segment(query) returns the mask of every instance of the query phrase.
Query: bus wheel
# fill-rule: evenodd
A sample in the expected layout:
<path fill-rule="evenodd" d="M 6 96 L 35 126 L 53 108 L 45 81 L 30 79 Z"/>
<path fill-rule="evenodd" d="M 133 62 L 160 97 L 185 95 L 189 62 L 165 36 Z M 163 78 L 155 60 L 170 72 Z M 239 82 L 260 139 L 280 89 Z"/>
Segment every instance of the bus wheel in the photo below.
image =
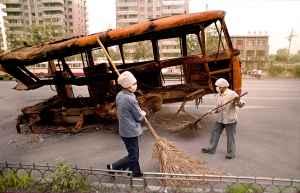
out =
<path fill-rule="evenodd" d="M 39 77 L 44 78 L 45 76 L 45 75 L 42 71 L 39 75 Z"/>
<path fill-rule="evenodd" d="M 3 78 L 3 80 L 10 80 L 10 78 L 8 74 L 5 74 Z"/>

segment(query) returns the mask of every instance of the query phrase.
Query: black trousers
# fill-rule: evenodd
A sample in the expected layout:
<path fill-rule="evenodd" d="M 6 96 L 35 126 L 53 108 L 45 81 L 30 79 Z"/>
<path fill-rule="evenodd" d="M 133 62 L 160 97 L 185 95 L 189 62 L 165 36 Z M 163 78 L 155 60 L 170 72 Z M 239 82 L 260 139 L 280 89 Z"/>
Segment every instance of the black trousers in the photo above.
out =
<path fill-rule="evenodd" d="M 122 139 L 126 147 L 128 154 L 128 155 L 116 162 L 112 164 L 112 168 L 115 170 L 126 170 L 128 169 L 134 173 L 141 173 L 139 162 L 139 152 L 138 137 L 129 137 L 131 138 L 123 137 L 121 136 Z"/>

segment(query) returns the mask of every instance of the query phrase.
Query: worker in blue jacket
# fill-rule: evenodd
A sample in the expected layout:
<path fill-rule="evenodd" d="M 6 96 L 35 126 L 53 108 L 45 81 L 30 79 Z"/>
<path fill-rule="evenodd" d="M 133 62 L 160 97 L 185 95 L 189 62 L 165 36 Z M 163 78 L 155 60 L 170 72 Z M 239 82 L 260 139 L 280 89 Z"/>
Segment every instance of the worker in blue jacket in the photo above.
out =
<path fill-rule="evenodd" d="M 139 163 L 139 152 L 138 137 L 142 134 L 143 130 L 140 123 L 144 120 L 144 116 L 146 115 L 146 112 L 140 109 L 138 101 L 133 93 L 137 90 L 137 81 L 133 74 L 128 71 L 124 71 L 118 78 L 118 82 L 124 89 L 118 93 L 116 99 L 116 103 L 119 119 L 119 133 L 124 143 L 128 153 L 128 155 L 116 162 L 112 164 L 107 164 L 107 169 L 118 170 L 128 170 L 133 172 L 133 177 L 139 177 L 144 175 L 141 171 Z"/>

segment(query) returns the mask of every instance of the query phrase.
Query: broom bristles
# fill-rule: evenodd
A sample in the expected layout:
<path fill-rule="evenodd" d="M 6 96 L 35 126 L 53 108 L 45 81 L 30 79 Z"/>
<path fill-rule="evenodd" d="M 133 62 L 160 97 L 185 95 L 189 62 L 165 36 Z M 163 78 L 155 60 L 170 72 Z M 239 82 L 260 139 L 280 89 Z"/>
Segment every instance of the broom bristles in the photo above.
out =
<path fill-rule="evenodd" d="M 177 143 L 170 141 L 162 137 L 158 137 L 160 138 L 155 138 L 155 142 L 153 148 L 152 156 L 154 159 L 158 159 L 158 169 L 160 173 L 184 174 L 196 174 L 217 175 L 222 175 L 221 171 L 212 171 L 202 165 L 207 162 L 194 158 L 192 158 L 187 154 L 178 148 Z M 185 181 L 179 185 L 180 187 L 193 187 L 193 183 L 190 181 Z M 174 181 L 163 182 L 165 186 L 179 186 Z M 208 184 L 203 182 L 200 184 Z M 183 178 L 182 176 L 178 178 Z M 195 179 L 197 178 L 192 177 Z M 166 177 L 168 176 L 163 176 Z"/>

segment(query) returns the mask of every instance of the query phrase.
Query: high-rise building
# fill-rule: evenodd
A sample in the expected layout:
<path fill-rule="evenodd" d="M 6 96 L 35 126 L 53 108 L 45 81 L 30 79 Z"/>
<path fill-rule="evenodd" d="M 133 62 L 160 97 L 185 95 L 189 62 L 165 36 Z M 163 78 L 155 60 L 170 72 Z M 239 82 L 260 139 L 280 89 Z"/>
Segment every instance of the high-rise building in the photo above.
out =
<path fill-rule="evenodd" d="M 116 0 L 116 27 L 118 28 L 126 26 L 135 24 L 146 21 L 163 17 L 173 16 L 183 14 L 189 13 L 189 0 Z M 175 39 L 168 39 L 170 40 L 159 41 L 158 43 L 160 55 L 163 58 L 179 57 L 181 54 L 180 50 L 179 41 Z"/>
<path fill-rule="evenodd" d="M 42 26 L 46 24 L 51 23 L 56 26 L 62 26 L 65 31 L 66 36 L 81 35 L 86 35 L 89 33 L 87 24 L 88 18 L 86 0 L 0 0 L 0 3 L 4 4 L 7 7 L 2 9 L 3 12 L 7 13 L 7 16 L 3 16 L 6 35 L 11 34 L 19 34 L 25 38 L 30 36 L 26 29 L 27 28 L 34 24 Z M 8 45 L 10 40 L 8 38 Z"/>
<path fill-rule="evenodd" d="M 7 15 L 1 10 L 0 11 L 0 52 L 2 52 L 6 50 L 7 49 L 6 45 L 6 41 L 4 27 L 3 16 Z M 4 5 L 0 4 L 0 7 L 1 9 L 5 7 Z"/>

